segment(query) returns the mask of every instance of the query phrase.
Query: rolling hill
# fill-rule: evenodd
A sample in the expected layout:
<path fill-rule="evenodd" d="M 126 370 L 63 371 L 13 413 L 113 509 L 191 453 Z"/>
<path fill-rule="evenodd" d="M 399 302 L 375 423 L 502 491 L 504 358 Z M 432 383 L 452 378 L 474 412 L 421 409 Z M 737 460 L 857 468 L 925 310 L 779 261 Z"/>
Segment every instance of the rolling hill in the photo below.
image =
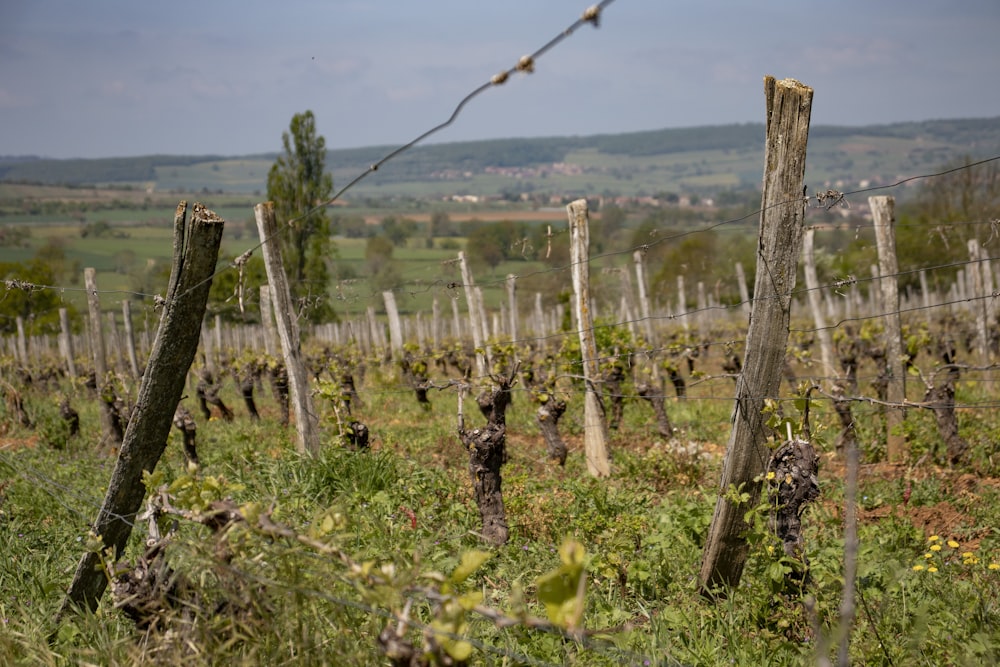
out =
<path fill-rule="evenodd" d="M 420 145 L 396 157 L 352 188 L 351 198 L 401 197 L 435 198 L 459 195 L 516 197 L 522 193 L 556 193 L 564 195 L 638 195 L 671 192 L 703 194 L 759 186 L 763 153 L 764 125 L 757 123 L 670 129 L 608 135 L 509 139 Z M 946 165 L 1000 154 L 1000 117 L 980 119 L 933 120 L 859 127 L 815 126 L 811 129 L 806 180 L 812 189 L 886 183 L 933 171 Z M 237 156 L 182 156 L 160 155 L 98 159 L 57 160 L 31 157 L 0 157 L 0 181 L 38 184 L 130 186 L 148 191 L 202 191 L 259 194 L 266 188 L 266 175 L 277 154 Z M 339 188 L 397 147 L 378 146 L 330 151 L 326 162 Z"/>

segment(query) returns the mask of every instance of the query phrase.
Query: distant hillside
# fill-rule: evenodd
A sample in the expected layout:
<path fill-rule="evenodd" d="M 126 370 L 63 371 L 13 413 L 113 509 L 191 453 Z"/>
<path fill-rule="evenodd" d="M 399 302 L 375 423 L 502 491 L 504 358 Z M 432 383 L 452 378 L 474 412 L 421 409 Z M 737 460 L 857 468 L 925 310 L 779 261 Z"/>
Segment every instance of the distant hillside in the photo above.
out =
<path fill-rule="evenodd" d="M 701 193 L 760 185 L 764 124 L 750 123 L 604 135 L 475 141 L 418 146 L 396 157 L 352 191 L 352 196 L 401 196 L 434 197 L 459 194 L 516 196 L 520 192 L 545 192 L 630 195 L 668 191 Z M 816 186 L 883 182 L 927 172 L 962 159 L 1000 154 L 1000 119 L 937 120 L 857 127 L 815 126 L 811 129 L 806 180 Z M 80 186 L 114 184 L 160 190 L 262 192 L 275 154 L 230 157 L 157 155 L 125 158 L 56 160 L 27 157 L 0 157 L 0 181 Z M 327 162 L 337 185 L 347 182 L 396 147 L 383 146 L 329 151 Z"/>

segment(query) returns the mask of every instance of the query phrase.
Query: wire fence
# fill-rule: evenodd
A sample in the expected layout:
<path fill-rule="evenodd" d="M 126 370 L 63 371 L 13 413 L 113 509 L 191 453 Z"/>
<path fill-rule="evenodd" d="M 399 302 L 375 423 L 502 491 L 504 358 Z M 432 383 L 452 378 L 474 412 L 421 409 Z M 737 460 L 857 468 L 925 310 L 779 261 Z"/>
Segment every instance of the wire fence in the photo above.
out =
<path fill-rule="evenodd" d="M 801 287 L 771 297 L 793 301 L 792 347 L 799 345 L 804 360 L 798 369 L 808 383 L 828 383 L 845 379 L 842 371 L 816 368 L 814 339 L 823 331 L 858 337 L 849 327 L 875 323 L 898 314 L 914 330 L 923 324 L 937 335 L 972 336 L 971 309 L 993 307 L 1000 292 L 972 293 L 955 279 L 956 272 L 991 267 L 1000 257 L 981 257 L 902 269 L 891 275 L 862 275 L 865 269 L 828 280 L 811 290 Z M 725 372 L 719 365 L 745 346 L 745 316 L 755 297 L 722 303 L 701 303 L 693 309 L 678 300 L 672 310 L 661 301 L 650 315 L 620 316 L 617 303 L 609 298 L 598 310 L 605 315 L 593 327 L 599 334 L 627 330 L 634 332 L 627 349 L 602 348 L 596 361 L 605 366 L 619 361 L 629 367 L 668 362 L 680 365 L 714 359 L 710 370 L 686 374 L 688 394 L 682 397 L 664 390 L 658 397 L 731 404 L 746 398 L 736 392 L 737 366 Z M 336 192 L 332 197 L 283 225 L 282 234 L 301 220 L 329 206 L 387 162 L 451 125 L 473 99 L 517 74 L 533 72 L 542 57 L 585 24 L 597 26 L 603 11 L 614 0 L 603 0 L 551 40 L 469 93 L 459 102 L 448 119 L 382 157 Z M 442 273 L 451 266 L 408 269 L 387 289 L 360 290 L 356 281 L 338 281 L 335 291 L 339 298 L 363 305 L 366 310 L 382 310 L 382 291 L 411 295 L 424 294 L 447 303 L 460 300 L 466 284 Z M 678 232 L 665 226 L 651 229 L 648 241 L 621 249 L 592 254 L 586 261 L 594 274 L 610 263 L 629 271 L 629 261 L 637 252 L 643 255 L 677 244 L 688 237 L 728 230 L 748 234 L 745 224 L 762 215 L 760 208 L 745 215 Z M 65 484 L 9 455 L 1 463 L 21 478 L 32 482 L 85 526 L 101 506 L 100 499 Z M 489 345 L 514 347 L 516 355 L 529 357 L 544 349 L 549 354 L 576 340 L 579 327 L 556 328 L 539 321 L 521 331 L 494 330 Z M 929 276 L 931 284 L 957 285 L 945 296 L 904 299 L 899 308 L 862 303 L 859 288 L 890 278 L 911 279 L 919 274 Z M 891 184 L 843 192 L 830 190 L 802 197 L 812 210 L 828 210 L 872 193 L 891 193 L 913 181 L 937 179 L 1000 161 L 999 155 L 958 167 L 905 178 Z M 833 401 L 846 399 L 863 407 L 858 417 L 874 416 L 885 406 L 939 409 L 941 404 L 912 399 L 897 405 L 859 388 L 873 386 L 884 379 L 869 359 L 863 373 L 853 375 L 856 391 L 837 397 L 820 391 L 819 397 Z M 68 304 L 63 295 L 88 291 L 75 285 L 49 285 L 8 278 L 1 286 L 0 300 L 26 294 L 30 306 L 34 293 L 51 292 L 60 298 L 39 309 L 29 307 L 33 318 L 51 317 Z M 385 341 L 375 340 L 370 320 L 360 319 L 337 336 L 341 341 L 323 340 L 319 326 L 312 333 L 329 350 L 358 346 L 367 337 L 369 358 L 385 358 Z M 469 342 L 460 328 L 440 337 L 436 348 L 414 324 L 407 359 L 433 367 L 446 347 Z M 456 392 L 465 385 L 489 384 L 490 376 L 455 376 L 454 371 L 442 371 L 424 381 L 424 388 Z M 809 315 L 801 301 L 813 290 L 827 297 L 828 325 L 803 326 Z M 574 399 L 585 391 L 572 381 L 588 360 L 577 356 L 567 359 L 557 377 L 566 381 L 558 391 Z M 163 297 L 156 293 L 123 289 L 100 290 L 95 295 L 119 304 L 135 299 L 150 304 Z M 297 591 L 392 620 L 399 617 L 374 606 L 341 599 L 313 588 Z M 961 363 L 964 382 L 986 384 L 994 381 L 996 364 Z M 517 281 L 555 277 L 565 283 L 572 263 L 534 268 L 516 276 Z M 914 360 L 921 380 L 927 384 L 942 360 L 925 356 L 936 340 L 926 340 L 918 351 L 925 357 Z M 983 412 L 1000 407 L 1000 397 L 985 395 L 980 399 L 952 403 L 949 408 Z M 590 648 L 619 655 L 625 664 L 649 664 L 649 658 L 588 639 Z M 383 398 L 410 395 L 414 388 L 402 382 L 363 388 Z M 479 650 L 526 664 L 549 664 L 478 641 Z M 998 235 L 999 219 L 948 221 L 949 227 L 973 226 L 991 230 L 986 246 Z M 140 312 L 147 337 L 158 319 L 157 308 L 147 304 Z M 798 389 L 787 382 L 787 393 L 773 398 L 781 404 L 802 399 Z M 614 397 L 635 402 L 650 396 L 630 388 L 618 391 Z M 481 289 L 505 289 L 506 279 L 484 278 L 475 284 Z M 27 337 L 30 350 L 47 350 L 51 341 L 46 337 Z M 221 264 L 214 277 L 229 273 L 241 273 L 241 261 Z M 856 235 L 871 229 L 869 222 L 851 218 L 849 225 Z M 640 328 L 651 324 L 659 342 L 644 340 Z M 22 355 L 13 336 L 5 341 L 12 358 Z M 814 226 L 817 234 L 841 231 L 824 224 Z M 565 230 L 550 232 L 548 243 L 565 238 Z M 267 237 L 240 257 L 277 240 Z M 514 306 L 522 315 L 531 312 L 523 302 Z M 529 395 L 534 390 L 520 385 L 512 390 Z M 839 296 L 845 303 L 835 304 L 831 295 Z M 133 526 L 134 517 L 118 517 Z M 974 357 L 971 347 L 962 356 Z M 1000 276 L 991 283 L 1000 286 Z"/>

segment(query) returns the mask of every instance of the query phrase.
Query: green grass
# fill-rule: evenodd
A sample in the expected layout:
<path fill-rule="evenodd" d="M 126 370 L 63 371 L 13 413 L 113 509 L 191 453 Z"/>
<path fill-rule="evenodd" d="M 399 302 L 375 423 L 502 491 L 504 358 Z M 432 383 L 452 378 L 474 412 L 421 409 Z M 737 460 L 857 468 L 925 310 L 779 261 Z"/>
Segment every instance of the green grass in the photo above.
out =
<path fill-rule="evenodd" d="M 20 388 L 36 431 L 14 425 L 7 402 L 0 409 L 0 488 L 0 662 L 7 664 L 384 664 L 375 640 L 411 598 L 409 639 L 420 646 L 420 627 L 443 616 L 422 592 L 456 570 L 465 553 L 485 549 L 476 536 L 479 524 L 464 453 L 455 434 L 455 391 L 432 392 L 430 410 L 420 408 L 393 368 L 369 358 L 364 375 L 356 374 L 363 403 L 354 414 L 372 429 L 373 450 L 354 453 L 337 443 L 333 407 L 316 396 L 326 435 L 318 457 L 297 455 L 269 392 L 257 392 L 262 421 L 249 422 L 230 381 L 221 396 L 239 414 L 235 423 L 197 418 L 201 468 L 193 475 L 184 468 L 176 430 L 158 469 L 159 483 L 174 485 L 174 505 L 196 509 L 213 498 L 230 497 L 247 512 L 262 510 L 308 540 L 300 543 L 239 525 L 221 537 L 185 519 L 167 552 L 170 565 L 198 593 L 185 608 L 164 607 L 158 628 L 139 630 L 105 599 L 95 616 L 72 616 L 56 627 L 52 620 L 80 556 L 114 461 L 98 455 L 99 423 L 94 400 L 80 385 Z M 518 390 L 508 417 L 508 462 L 504 468 L 504 496 L 512 537 L 465 581 L 448 584 L 456 594 L 479 594 L 483 604 L 512 616 L 547 616 L 539 600 L 538 579 L 560 566 L 559 547 L 570 537 L 584 549 L 587 583 L 584 627 L 602 632 L 580 639 L 521 627 L 499 628 L 475 613 L 462 613 L 461 633 L 472 641 L 472 664 L 638 665 L 649 664 L 809 664 L 818 642 L 800 594 L 781 585 L 787 563 L 776 558 L 762 515 L 752 511 L 751 551 L 741 586 L 714 603 L 703 598 L 694 584 L 713 508 L 731 405 L 708 383 L 692 386 L 690 400 L 667 402 L 678 445 L 651 436 L 648 406 L 628 401 L 622 428 L 612 433 L 613 475 L 608 481 L 589 478 L 582 459 L 580 395 L 576 394 L 561 425 L 571 451 L 565 470 L 547 464 L 528 396 Z M 852 636 L 853 664 L 991 664 L 1000 656 L 1000 572 L 988 567 L 1000 561 L 1000 487 L 990 479 L 934 467 L 932 458 L 913 470 L 868 466 L 862 471 L 859 606 Z M 808 587 L 825 637 L 835 625 L 842 584 L 842 468 L 830 448 L 835 421 L 831 411 L 819 407 L 813 419 L 815 442 L 825 455 L 820 474 L 823 496 L 804 516 L 812 578 Z M 992 438 L 1000 422 L 990 410 L 978 410 L 960 417 L 975 449 L 970 469 L 994 476 Z M 65 442 L 55 407 L 59 391 L 72 397 L 83 418 L 82 435 Z M 857 407 L 866 457 L 875 455 L 882 434 L 875 407 Z M 933 421 L 918 413 L 908 421 L 915 453 L 928 451 L 935 437 Z M 981 386 L 961 383 L 957 400 L 972 403 L 989 397 Z M 124 561 L 137 558 L 145 530 L 139 526 Z M 354 573 L 336 554 L 341 553 L 377 578 Z M 465 403 L 469 426 L 483 422 Z M 932 532 L 939 533 L 941 551 L 930 551 Z"/>

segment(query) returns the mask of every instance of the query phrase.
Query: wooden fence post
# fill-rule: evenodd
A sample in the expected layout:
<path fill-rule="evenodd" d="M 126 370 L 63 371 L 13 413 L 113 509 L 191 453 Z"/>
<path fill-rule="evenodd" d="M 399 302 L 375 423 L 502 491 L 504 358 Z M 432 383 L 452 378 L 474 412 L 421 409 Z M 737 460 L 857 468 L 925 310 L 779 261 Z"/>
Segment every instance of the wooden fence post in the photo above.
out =
<path fill-rule="evenodd" d="M 815 261 L 814 246 L 814 239 L 815 231 L 812 227 L 804 231 L 802 246 L 802 251 L 804 275 L 809 303 L 813 317 L 820 349 L 820 353 L 822 365 L 822 377 L 832 377 L 838 375 L 833 359 L 833 349 L 832 338 L 822 311 L 822 301 Z"/>
<path fill-rule="evenodd" d="M 511 341 L 518 341 L 518 311 L 516 297 L 516 284 L 517 276 L 514 274 L 507 274 L 506 281 L 508 304 L 509 332 Z"/>
<path fill-rule="evenodd" d="M 268 281 L 271 286 L 278 331 L 289 381 L 290 397 L 296 422 L 297 448 L 300 453 L 316 454 L 319 450 L 318 420 L 313 406 L 308 384 L 308 377 L 301 359 L 299 333 L 287 278 L 284 272 L 277 240 L 278 236 L 277 223 L 272 202 L 257 204 L 254 209 L 260 237 L 263 241 L 262 250 Z"/>
<path fill-rule="evenodd" d="M 686 295 L 684 275 L 682 274 L 677 276 L 678 304 L 677 315 L 680 320 L 686 333 L 689 329 L 689 323 L 687 314 L 687 299 Z"/>
<path fill-rule="evenodd" d="M 20 366 L 25 369 L 30 368 L 30 361 L 28 353 L 28 349 L 27 338 L 24 323 L 24 318 L 19 315 L 15 317 L 17 336 L 16 342 L 17 360 Z"/>
<path fill-rule="evenodd" d="M 390 348 L 394 359 L 398 361 L 402 359 L 403 353 L 403 340 L 401 324 L 398 310 L 396 304 L 394 293 L 391 291 L 383 291 L 382 294 L 388 318 L 390 335 Z"/>
<path fill-rule="evenodd" d="M 96 281 L 96 269 L 87 266 L 84 270 L 85 289 L 87 293 L 87 297 L 90 327 L 90 341 L 94 364 L 100 419 L 102 426 L 102 444 L 106 444 L 113 449 L 117 449 L 121 444 L 114 423 L 114 418 L 111 405 L 101 398 L 106 387 L 108 373 L 105 346 L 101 322 L 100 304 Z"/>
<path fill-rule="evenodd" d="M 581 346 L 582 370 L 586 387 L 584 410 L 584 442 L 587 467 L 590 474 L 596 477 L 606 477 L 611 474 L 607 448 L 608 433 L 603 406 L 597 384 L 600 378 L 598 369 L 596 341 L 594 335 L 589 289 L 589 242 L 588 209 L 586 199 L 579 199 L 567 205 L 570 233 L 570 258 L 575 299 L 574 303 Z"/>
<path fill-rule="evenodd" d="M 987 304 L 986 296 L 993 291 L 987 292 L 986 281 L 987 274 L 982 263 L 984 255 L 977 239 L 968 239 L 967 245 L 970 258 L 970 263 L 966 271 L 970 278 L 970 290 L 971 304 L 974 315 L 977 335 L 977 351 L 980 365 L 985 366 L 989 364 L 989 344 Z"/>
<path fill-rule="evenodd" d="M 484 350 L 485 341 L 483 337 L 484 325 L 480 321 L 481 311 L 475 290 L 473 279 L 464 251 L 459 251 L 458 256 L 465 296 L 469 314 L 469 320 L 472 331 L 473 343 L 476 350 L 476 375 L 481 378 L 486 376 L 487 368 Z"/>
<path fill-rule="evenodd" d="M 649 297 L 646 285 L 645 269 L 644 264 L 644 252 L 641 250 L 636 250 L 633 254 L 638 292 L 638 296 L 640 312 L 643 322 L 643 329 L 646 339 L 646 343 L 651 349 L 656 346 L 653 327 Z"/>
<path fill-rule="evenodd" d="M 885 332 L 887 370 L 889 374 L 886 401 L 899 407 L 905 400 L 905 376 L 897 279 L 898 269 L 894 229 L 894 198 L 886 196 L 869 196 L 869 204 L 872 212 L 879 260 L 878 269 L 880 280 L 881 305 Z M 890 405 L 886 410 L 887 456 L 889 463 L 898 463 L 906 458 L 906 440 L 902 428 L 905 415 L 903 408 Z"/>
<path fill-rule="evenodd" d="M 173 264 L 160 325 L 114 470 L 93 530 L 107 548 L 112 548 L 115 558 L 121 557 L 129 538 L 135 518 L 145 495 L 143 474 L 154 470 L 166 447 L 174 413 L 183 392 L 187 374 L 196 353 L 203 318 L 223 232 L 223 219 L 196 203 L 190 224 L 186 224 L 187 202 L 181 202 L 177 207 L 174 222 Z M 108 582 L 99 553 L 87 552 L 80 560 L 72 583 L 59 613 L 60 617 L 74 607 L 95 610 Z M 87 288 L 91 294 L 92 273 Z"/>
<path fill-rule="evenodd" d="M 68 373 L 71 378 L 77 378 L 77 370 L 75 364 L 73 340 L 68 311 L 67 307 L 59 309 L 60 330 L 59 345 L 61 353 L 66 362 Z"/>
<path fill-rule="evenodd" d="M 759 503 L 761 479 L 769 458 L 763 412 L 765 399 L 778 396 L 786 350 L 790 312 L 805 213 L 803 183 L 813 89 L 791 79 L 777 81 L 768 75 L 765 79 L 766 121 L 765 160 L 757 264 L 753 302 L 742 371 L 737 382 L 732 431 L 727 446 L 717 500 L 704 551 L 699 580 L 704 592 L 709 593 L 717 586 L 738 586 L 747 557 L 745 512 Z M 750 494 L 748 504 L 726 496 L 731 486 Z"/>
<path fill-rule="evenodd" d="M 271 296 L 271 288 L 269 284 L 265 284 L 260 286 L 260 314 L 263 328 L 265 348 L 265 352 L 269 357 L 276 358 L 278 353 L 278 338 Z"/>
<path fill-rule="evenodd" d="M 741 301 L 741 309 L 748 318 L 751 313 L 751 305 L 747 283 L 744 267 L 741 262 L 736 262 L 734 267 L 737 279 L 737 283 Z"/>
<path fill-rule="evenodd" d="M 130 305 L 132 303 L 126 298 L 122 303 L 123 322 L 124 332 L 124 344 L 131 372 L 134 378 L 139 378 L 142 374 L 142 369 L 140 369 L 137 356 L 135 338 Z"/>

